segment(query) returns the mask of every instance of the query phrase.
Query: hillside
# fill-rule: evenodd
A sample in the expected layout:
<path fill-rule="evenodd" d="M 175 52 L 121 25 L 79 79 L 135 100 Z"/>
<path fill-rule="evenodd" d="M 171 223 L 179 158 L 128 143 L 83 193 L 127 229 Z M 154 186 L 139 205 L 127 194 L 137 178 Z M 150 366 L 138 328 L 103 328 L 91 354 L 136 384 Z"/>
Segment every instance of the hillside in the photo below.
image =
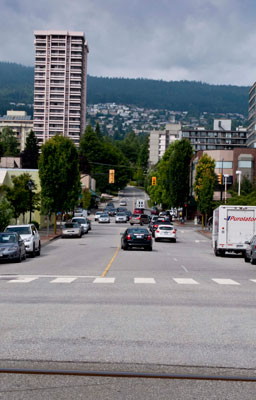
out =
<path fill-rule="evenodd" d="M 88 104 L 112 102 L 119 104 L 132 104 L 139 107 L 159 109 L 167 109 L 177 111 L 188 111 L 192 113 L 208 112 L 217 113 L 238 113 L 247 115 L 248 109 L 248 97 L 249 87 L 243 87 L 227 85 L 212 85 L 200 82 L 180 81 L 174 81 L 168 82 L 160 80 L 138 79 L 112 78 L 93 77 L 88 75 L 88 87 L 87 100 Z M 10 107 L 9 102 L 33 104 L 33 79 L 34 71 L 33 67 L 27 67 L 13 63 L 0 62 L 0 115 L 3 115 Z M 27 111 L 31 113 L 31 109 L 26 107 Z"/>

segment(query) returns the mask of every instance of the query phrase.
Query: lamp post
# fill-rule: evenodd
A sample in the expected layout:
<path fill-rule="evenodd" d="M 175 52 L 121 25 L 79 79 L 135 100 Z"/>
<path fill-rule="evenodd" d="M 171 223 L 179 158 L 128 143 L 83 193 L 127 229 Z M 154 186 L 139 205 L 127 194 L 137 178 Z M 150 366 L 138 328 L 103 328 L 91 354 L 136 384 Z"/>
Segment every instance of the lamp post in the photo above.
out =
<path fill-rule="evenodd" d="M 238 196 L 240 196 L 241 182 L 241 177 L 242 171 L 237 170 L 236 173 L 238 176 Z"/>
<path fill-rule="evenodd" d="M 31 180 L 30 179 L 27 183 L 27 187 L 29 191 L 30 208 L 30 212 L 29 223 L 31 223 L 32 207 L 32 192 L 34 188 L 35 185 L 33 181 Z"/>
<path fill-rule="evenodd" d="M 225 195 L 224 196 L 225 200 L 225 204 L 226 204 L 227 194 L 227 178 L 230 176 L 228 174 L 224 174 L 224 178 L 225 188 Z"/>

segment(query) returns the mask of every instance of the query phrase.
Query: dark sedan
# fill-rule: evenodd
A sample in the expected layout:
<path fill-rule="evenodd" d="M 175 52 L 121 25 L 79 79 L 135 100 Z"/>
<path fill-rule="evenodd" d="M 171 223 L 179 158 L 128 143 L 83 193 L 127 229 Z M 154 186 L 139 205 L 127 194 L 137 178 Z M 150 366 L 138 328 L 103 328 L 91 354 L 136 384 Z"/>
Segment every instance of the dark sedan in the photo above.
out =
<path fill-rule="evenodd" d="M 129 228 L 122 234 L 121 243 L 121 249 L 126 250 L 133 247 L 141 247 L 150 251 L 152 251 L 152 237 L 148 229 L 142 228 Z"/>
<path fill-rule="evenodd" d="M 26 251 L 24 242 L 21 238 L 19 234 L 13 232 L 11 233 L 4 232 L 6 233 L 0 233 L 0 260 L 13 260 L 19 262 L 23 259 L 25 260 L 26 258 Z"/>

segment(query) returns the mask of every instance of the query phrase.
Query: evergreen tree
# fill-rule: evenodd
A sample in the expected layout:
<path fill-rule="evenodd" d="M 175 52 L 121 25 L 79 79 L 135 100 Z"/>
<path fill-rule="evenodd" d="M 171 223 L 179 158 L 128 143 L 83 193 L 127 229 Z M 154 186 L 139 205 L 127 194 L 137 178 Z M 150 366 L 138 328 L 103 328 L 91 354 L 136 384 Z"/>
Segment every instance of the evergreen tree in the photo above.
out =
<path fill-rule="evenodd" d="M 38 167 L 39 152 L 39 148 L 38 141 L 33 131 L 31 130 L 26 140 L 25 150 L 21 153 L 21 156 L 22 168 L 33 169 L 37 169 Z"/>
<path fill-rule="evenodd" d="M 19 144 L 16 135 L 10 127 L 5 127 L 2 129 L 1 136 L 1 144 L 2 148 L 3 156 L 8 157 L 8 156 L 13 157 L 18 156 L 19 154 Z"/>

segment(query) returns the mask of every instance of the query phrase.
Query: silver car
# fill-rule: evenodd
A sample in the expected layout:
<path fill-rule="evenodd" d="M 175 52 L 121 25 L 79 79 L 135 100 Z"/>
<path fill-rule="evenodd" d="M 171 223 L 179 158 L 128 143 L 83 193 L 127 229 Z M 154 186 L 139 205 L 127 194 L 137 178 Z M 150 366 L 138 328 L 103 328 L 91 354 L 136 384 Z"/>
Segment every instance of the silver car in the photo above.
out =
<path fill-rule="evenodd" d="M 256 264 L 256 235 L 252 237 L 250 241 L 246 241 L 245 244 L 247 244 L 247 246 L 244 253 L 244 260 L 245 262 L 249 262 L 254 265 Z"/>
<path fill-rule="evenodd" d="M 98 221 L 100 223 L 110 223 L 110 218 L 108 213 L 103 213 L 99 216 Z"/>
<path fill-rule="evenodd" d="M 85 234 L 87 234 L 90 228 L 90 226 L 88 222 L 87 218 L 79 217 L 73 217 L 72 220 L 72 222 L 77 222 L 80 226 L 81 224 L 82 229 L 82 233 Z"/>
<path fill-rule="evenodd" d="M 67 222 L 63 224 L 62 229 L 62 238 L 69 237 L 77 237 L 81 238 L 82 234 L 82 227 L 76 222 Z"/>
<path fill-rule="evenodd" d="M 24 242 L 21 238 L 20 235 L 14 232 L 10 233 L 4 232 L 5 233 L 0 233 L 0 260 L 13 260 L 19 262 L 23 259 L 25 260 L 26 258 L 26 251 Z"/>
<path fill-rule="evenodd" d="M 123 222 L 126 223 L 127 221 L 127 214 L 124 212 L 118 212 L 115 217 L 115 223 L 119 223 Z"/>
<path fill-rule="evenodd" d="M 37 230 L 34 224 L 28 224 L 24 225 L 8 225 L 5 230 L 5 232 L 15 232 L 19 234 L 24 242 L 26 250 L 26 253 L 33 257 L 35 257 L 35 255 L 40 255 L 41 251 L 41 245 L 39 232 Z"/>

